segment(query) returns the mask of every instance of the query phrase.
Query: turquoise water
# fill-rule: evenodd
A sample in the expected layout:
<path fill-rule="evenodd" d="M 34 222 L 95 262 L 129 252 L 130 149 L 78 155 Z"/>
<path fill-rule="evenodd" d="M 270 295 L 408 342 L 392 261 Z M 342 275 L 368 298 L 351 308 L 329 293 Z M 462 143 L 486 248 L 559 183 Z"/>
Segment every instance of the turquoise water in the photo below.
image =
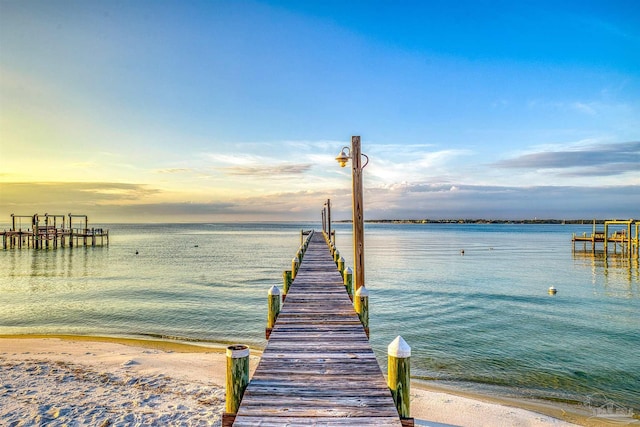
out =
<path fill-rule="evenodd" d="M 366 282 L 370 292 L 371 342 L 383 366 L 386 362 L 386 346 L 400 333 L 412 347 L 412 375 L 464 388 L 503 395 L 568 400 L 595 407 L 608 402 L 640 411 L 640 275 L 637 260 L 596 257 L 572 252 L 571 234 L 591 231 L 591 226 L 569 225 L 366 224 Z M 0 334 L 45 333 L 162 337 L 186 340 L 241 342 L 263 348 L 267 289 L 282 282 L 282 270 L 287 269 L 300 243 L 300 229 L 320 228 L 318 224 L 273 223 L 269 224 L 223 224 L 95 225 L 111 229 L 110 247 L 45 250 L 0 250 Z M 337 245 L 351 266 L 351 225 L 337 224 Z M 551 284 L 559 290 L 554 297 L 546 293 Z"/>

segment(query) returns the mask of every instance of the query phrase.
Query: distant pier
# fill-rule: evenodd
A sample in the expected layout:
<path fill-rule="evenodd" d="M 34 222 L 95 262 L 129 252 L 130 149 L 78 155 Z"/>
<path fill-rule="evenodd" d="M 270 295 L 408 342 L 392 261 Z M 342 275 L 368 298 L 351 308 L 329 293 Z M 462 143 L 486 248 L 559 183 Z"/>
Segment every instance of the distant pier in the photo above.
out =
<path fill-rule="evenodd" d="M 86 246 L 100 246 L 109 245 L 109 230 L 101 228 L 89 228 L 87 215 L 76 215 L 70 213 L 66 215 L 39 214 L 29 215 L 11 215 L 12 229 L 0 231 L 3 249 L 25 248 L 44 249 L 63 247 Z M 77 225 L 74 229 L 74 219 Z M 27 223 L 23 226 L 23 221 Z"/>
<path fill-rule="evenodd" d="M 572 238 L 573 250 L 576 251 L 576 242 L 583 242 L 583 252 L 587 251 L 587 244 L 590 244 L 590 251 L 595 253 L 598 246 L 602 247 L 602 251 L 606 256 L 609 252 L 610 247 L 613 247 L 613 254 L 618 254 L 618 246 L 620 249 L 620 254 L 629 258 L 638 258 L 639 254 L 639 243 L 640 221 L 631 219 L 627 220 L 608 220 L 604 222 L 603 229 L 598 230 L 596 226 L 596 221 L 594 220 L 592 233 L 588 236 L 586 232 L 581 235 L 577 235 L 574 233 Z M 609 232 L 613 229 L 612 233 Z"/>

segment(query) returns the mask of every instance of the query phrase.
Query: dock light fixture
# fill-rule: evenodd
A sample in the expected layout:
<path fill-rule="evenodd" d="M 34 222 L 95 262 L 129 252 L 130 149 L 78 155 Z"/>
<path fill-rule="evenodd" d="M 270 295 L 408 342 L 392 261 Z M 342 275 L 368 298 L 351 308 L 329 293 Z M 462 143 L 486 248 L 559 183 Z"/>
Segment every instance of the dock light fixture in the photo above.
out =
<path fill-rule="evenodd" d="M 351 149 L 347 146 L 346 146 L 344 147 L 343 147 L 339 155 L 335 158 L 341 167 L 345 167 L 349 160 L 352 159 L 351 153 Z M 368 164 L 369 160 L 368 156 L 364 153 L 360 153 L 366 160 L 365 164 L 361 166 L 362 170 Z"/>
<path fill-rule="evenodd" d="M 355 281 L 354 292 L 364 285 L 365 281 L 364 268 L 364 232 L 363 199 L 362 170 L 367 166 L 369 159 L 367 155 L 361 153 L 360 142 L 360 136 L 352 136 L 351 147 L 344 146 L 336 159 L 341 167 L 345 167 L 347 163 L 351 160 L 352 170 L 352 183 L 353 189 L 352 193 L 353 209 L 353 229 L 354 270 Z M 362 165 L 362 156 L 366 161 Z"/>
<path fill-rule="evenodd" d="M 346 155 L 345 150 L 350 151 L 349 147 L 344 146 L 346 147 L 343 147 L 340 153 L 336 158 L 341 167 L 345 167 L 351 157 L 347 153 Z"/>

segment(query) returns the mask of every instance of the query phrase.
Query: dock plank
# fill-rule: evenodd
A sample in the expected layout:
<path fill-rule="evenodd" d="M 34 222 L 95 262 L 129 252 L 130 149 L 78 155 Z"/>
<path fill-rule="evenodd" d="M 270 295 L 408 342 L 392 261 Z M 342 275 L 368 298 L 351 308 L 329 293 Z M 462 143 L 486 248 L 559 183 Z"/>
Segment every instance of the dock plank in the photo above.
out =
<path fill-rule="evenodd" d="M 234 422 L 234 426 L 362 426 L 401 427 L 401 422 L 392 397 L 361 323 L 346 292 L 343 282 L 322 235 L 316 232 L 312 237 L 298 272 L 290 288 L 262 357 L 246 390 Z"/>

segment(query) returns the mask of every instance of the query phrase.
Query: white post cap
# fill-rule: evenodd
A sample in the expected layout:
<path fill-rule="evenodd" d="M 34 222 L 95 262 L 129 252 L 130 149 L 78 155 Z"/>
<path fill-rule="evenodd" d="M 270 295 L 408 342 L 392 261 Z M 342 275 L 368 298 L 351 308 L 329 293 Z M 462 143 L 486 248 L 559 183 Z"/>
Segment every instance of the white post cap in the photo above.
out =
<path fill-rule="evenodd" d="M 278 287 L 274 285 L 269 289 L 268 294 L 269 295 L 271 296 L 276 295 L 280 295 L 280 291 Z"/>
<path fill-rule="evenodd" d="M 344 257 L 341 256 L 339 260 L 340 262 L 344 263 L 345 261 Z"/>
<path fill-rule="evenodd" d="M 293 257 L 292 262 L 298 264 L 299 262 L 298 258 L 294 258 Z"/>
<path fill-rule="evenodd" d="M 388 355 L 398 358 L 407 358 L 411 356 L 411 348 L 401 336 L 397 336 L 388 346 Z"/>
<path fill-rule="evenodd" d="M 250 352 L 248 346 L 240 344 L 235 344 L 237 345 L 232 345 L 227 347 L 226 354 L 226 356 L 232 358 L 236 359 L 239 358 L 248 357 Z"/>
<path fill-rule="evenodd" d="M 369 295 L 369 293 L 365 286 L 361 286 L 356 292 L 356 296 L 361 297 L 368 297 Z"/>
<path fill-rule="evenodd" d="M 347 274 L 353 274 L 353 269 L 352 271 L 351 267 L 346 267 L 344 271 L 346 275 Z"/>

